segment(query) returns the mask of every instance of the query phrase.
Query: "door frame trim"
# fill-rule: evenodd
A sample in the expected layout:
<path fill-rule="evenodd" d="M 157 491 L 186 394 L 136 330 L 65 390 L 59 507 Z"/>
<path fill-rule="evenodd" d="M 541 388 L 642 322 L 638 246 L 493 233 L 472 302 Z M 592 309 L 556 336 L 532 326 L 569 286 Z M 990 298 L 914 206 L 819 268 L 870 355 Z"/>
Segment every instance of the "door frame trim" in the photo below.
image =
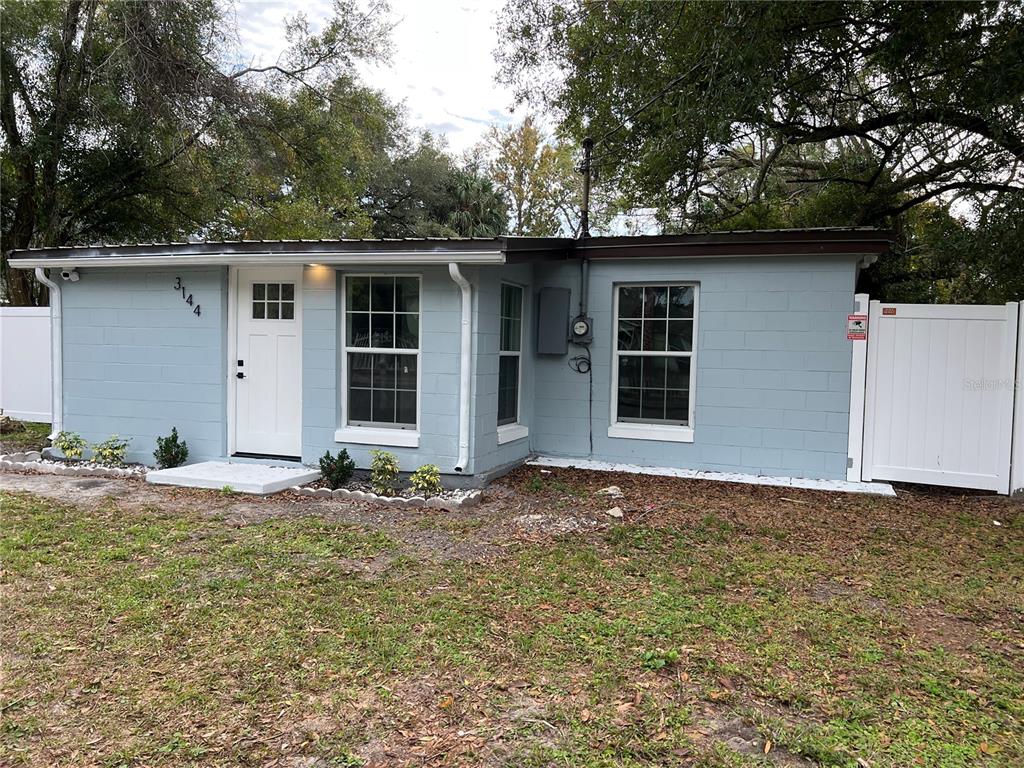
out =
<path fill-rule="evenodd" d="M 297 274 L 296 285 L 296 318 L 299 341 L 300 362 L 299 367 L 299 421 L 298 425 L 299 443 L 299 455 L 301 460 L 303 416 L 302 388 L 303 384 L 303 310 L 305 266 L 285 263 L 266 263 L 264 264 L 229 265 L 227 285 L 228 294 L 227 309 L 227 321 L 226 400 L 226 456 L 231 457 L 237 453 L 236 433 L 237 429 L 237 398 L 236 394 L 237 382 L 237 353 L 238 313 L 240 309 L 237 293 L 239 282 L 238 274 L 240 269 L 255 270 L 262 268 L 275 269 L 288 269 Z"/>

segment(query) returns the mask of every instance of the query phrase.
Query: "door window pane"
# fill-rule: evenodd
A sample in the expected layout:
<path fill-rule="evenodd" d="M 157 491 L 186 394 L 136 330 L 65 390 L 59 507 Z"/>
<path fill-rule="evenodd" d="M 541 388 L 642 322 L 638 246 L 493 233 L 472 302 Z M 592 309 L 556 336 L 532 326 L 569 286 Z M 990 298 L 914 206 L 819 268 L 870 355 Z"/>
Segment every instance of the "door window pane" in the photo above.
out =
<path fill-rule="evenodd" d="M 252 319 L 280 320 L 293 320 L 295 316 L 295 288 L 294 283 L 252 283 Z"/>

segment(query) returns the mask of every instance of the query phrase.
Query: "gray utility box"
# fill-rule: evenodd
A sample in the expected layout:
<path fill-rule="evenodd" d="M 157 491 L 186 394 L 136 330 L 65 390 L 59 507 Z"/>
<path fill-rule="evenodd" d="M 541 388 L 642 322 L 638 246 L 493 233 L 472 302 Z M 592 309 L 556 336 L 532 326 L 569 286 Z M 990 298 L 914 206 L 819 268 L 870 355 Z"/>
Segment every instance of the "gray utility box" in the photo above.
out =
<path fill-rule="evenodd" d="M 547 287 L 539 289 L 537 305 L 537 323 L 536 354 L 541 355 L 566 355 L 568 351 L 567 331 L 568 327 L 571 291 L 566 288 Z"/>

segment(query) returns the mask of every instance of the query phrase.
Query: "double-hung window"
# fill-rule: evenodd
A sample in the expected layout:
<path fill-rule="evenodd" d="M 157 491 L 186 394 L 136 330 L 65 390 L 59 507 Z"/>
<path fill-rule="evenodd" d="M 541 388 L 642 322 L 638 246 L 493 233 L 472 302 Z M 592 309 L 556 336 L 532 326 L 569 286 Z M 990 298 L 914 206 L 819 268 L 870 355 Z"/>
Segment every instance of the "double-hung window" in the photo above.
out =
<path fill-rule="evenodd" d="M 652 285 L 621 285 L 615 287 L 616 341 L 614 352 L 612 414 L 609 436 L 661 440 L 689 441 L 693 439 L 693 412 L 692 383 L 696 314 L 697 286 L 690 284 L 656 284 Z"/>
<path fill-rule="evenodd" d="M 420 279 L 413 276 L 373 276 L 347 276 L 345 280 L 345 314 L 346 416 L 347 426 L 396 430 L 417 430 L 418 375 L 420 342 Z"/>
<path fill-rule="evenodd" d="M 527 436 L 526 428 L 519 424 L 521 369 L 523 298 L 523 287 L 504 283 L 501 286 L 499 343 L 498 408 L 497 418 L 499 443 L 522 438 Z"/>

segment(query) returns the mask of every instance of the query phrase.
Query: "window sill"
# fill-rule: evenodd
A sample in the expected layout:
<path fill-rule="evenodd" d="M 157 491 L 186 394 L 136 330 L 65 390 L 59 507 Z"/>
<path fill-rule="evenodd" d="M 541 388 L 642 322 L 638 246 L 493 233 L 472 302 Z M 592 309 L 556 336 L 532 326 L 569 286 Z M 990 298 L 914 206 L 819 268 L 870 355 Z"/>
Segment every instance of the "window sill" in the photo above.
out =
<path fill-rule="evenodd" d="M 528 437 L 529 432 L 527 427 L 521 424 L 514 423 L 497 427 L 497 443 L 501 445 Z"/>
<path fill-rule="evenodd" d="M 395 429 L 347 426 L 336 430 L 334 436 L 335 442 L 368 445 L 375 445 L 397 447 L 407 447 L 418 448 L 420 436 L 419 431 Z"/>
<path fill-rule="evenodd" d="M 608 428 L 608 437 L 673 442 L 685 442 L 690 443 L 694 442 L 694 428 L 687 426 L 678 426 L 655 424 L 648 424 L 619 422 L 611 424 Z"/>

